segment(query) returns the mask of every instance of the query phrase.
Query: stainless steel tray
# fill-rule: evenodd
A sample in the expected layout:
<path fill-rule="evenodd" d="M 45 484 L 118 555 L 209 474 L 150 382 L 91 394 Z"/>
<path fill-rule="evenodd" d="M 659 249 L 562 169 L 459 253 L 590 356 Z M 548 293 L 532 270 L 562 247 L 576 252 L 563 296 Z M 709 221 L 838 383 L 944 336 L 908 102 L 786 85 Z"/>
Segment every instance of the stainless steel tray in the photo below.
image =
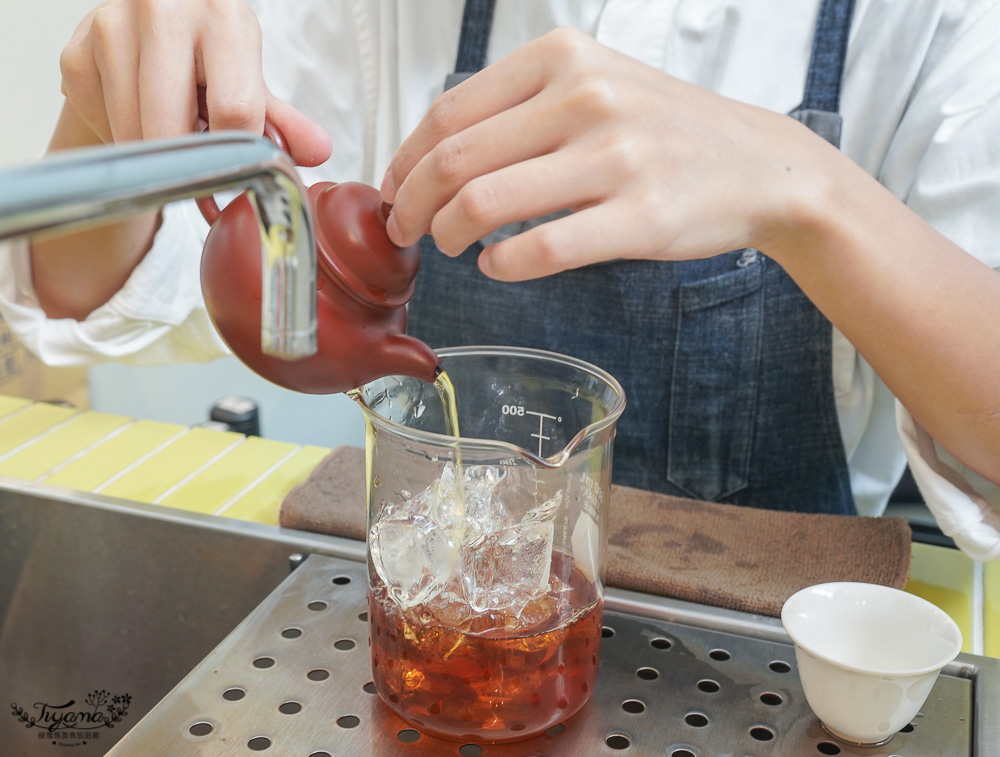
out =
<path fill-rule="evenodd" d="M 599 680 L 590 702 L 577 715 L 541 736 L 513 744 L 497 745 L 452 742 L 419 733 L 383 706 L 371 683 L 367 641 L 365 565 L 348 560 L 312 554 L 193 671 L 107 754 L 116 757 L 166 755 L 170 757 L 267 754 L 285 757 L 343 757 L 349 755 L 458 755 L 462 757 L 525 757 L 601 755 L 688 757 L 774 755 L 1000 756 L 1000 660 L 964 655 L 943 672 L 918 718 L 883 747 L 858 749 L 838 743 L 825 734 L 804 700 L 790 643 L 777 620 L 626 592 L 608 591 Z"/>

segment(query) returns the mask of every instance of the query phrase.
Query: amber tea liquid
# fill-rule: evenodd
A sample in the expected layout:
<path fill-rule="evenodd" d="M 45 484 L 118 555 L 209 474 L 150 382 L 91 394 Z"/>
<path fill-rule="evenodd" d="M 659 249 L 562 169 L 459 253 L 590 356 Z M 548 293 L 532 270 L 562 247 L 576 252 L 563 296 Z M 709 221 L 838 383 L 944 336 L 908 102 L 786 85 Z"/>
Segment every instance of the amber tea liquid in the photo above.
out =
<path fill-rule="evenodd" d="M 373 680 L 380 695 L 404 720 L 421 729 L 452 740 L 499 742 L 521 739 L 537 734 L 570 717 L 586 703 L 597 679 L 602 623 L 602 605 L 591 582 L 572 565 L 572 559 L 562 553 L 554 553 L 551 574 L 569 586 L 543 596 L 521 613 L 529 622 L 495 613 L 474 619 L 460 628 L 422 619 L 448 610 L 431 604 L 408 616 L 403 615 L 381 585 L 373 585 L 369 593 L 369 616 Z"/>
<path fill-rule="evenodd" d="M 446 431 L 450 436 L 460 437 L 456 394 L 454 386 L 447 372 L 442 370 L 435 379 L 434 386 L 441 400 L 443 407 Z"/>

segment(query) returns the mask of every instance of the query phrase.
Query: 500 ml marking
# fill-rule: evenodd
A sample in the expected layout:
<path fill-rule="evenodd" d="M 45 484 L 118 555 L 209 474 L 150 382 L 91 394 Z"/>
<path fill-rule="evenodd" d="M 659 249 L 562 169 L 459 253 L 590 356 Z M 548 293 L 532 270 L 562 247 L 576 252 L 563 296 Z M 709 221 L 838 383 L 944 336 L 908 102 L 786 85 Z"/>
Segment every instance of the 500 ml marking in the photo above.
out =
<path fill-rule="evenodd" d="M 558 423 L 562 422 L 561 416 L 556 416 L 539 412 L 527 410 L 522 406 L 516 405 L 502 405 L 502 414 L 506 415 L 519 417 L 526 416 L 536 416 L 538 419 L 538 432 L 529 435 L 538 440 L 538 457 L 542 457 L 542 447 L 543 441 L 548 441 L 551 437 L 544 435 L 544 423 L 546 419 L 554 420 Z"/>

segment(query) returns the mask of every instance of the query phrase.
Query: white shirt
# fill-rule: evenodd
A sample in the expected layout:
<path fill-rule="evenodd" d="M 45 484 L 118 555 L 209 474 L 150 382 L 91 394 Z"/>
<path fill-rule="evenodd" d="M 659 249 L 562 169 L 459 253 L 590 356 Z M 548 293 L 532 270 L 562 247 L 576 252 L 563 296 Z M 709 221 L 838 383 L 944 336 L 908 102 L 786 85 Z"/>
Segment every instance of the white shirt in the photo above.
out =
<path fill-rule="evenodd" d="M 1000 262 L 1000 0 L 856 0 L 842 92 L 843 151 L 955 243 L 996 269 Z M 321 167 L 301 170 L 304 182 L 358 180 L 377 185 L 397 145 L 418 123 L 454 66 L 463 0 L 257 0 L 264 37 L 265 74 L 270 90 L 300 107 L 332 134 L 334 156 Z M 557 25 L 577 26 L 603 43 L 673 75 L 739 100 L 786 114 L 800 104 L 819 2 L 758 0 L 498 0 L 487 60 L 494 61 Z M 209 359 L 226 351 L 210 324 L 198 293 L 197 270 L 206 226 L 191 203 L 168 207 L 155 245 L 120 293 L 84 321 L 46 321 L 34 302 L 25 245 L 8 245 L 0 262 L 16 273 L 0 279 L 0 312 L 31 349 L 53 365 L 113 359 L 144 363 Z M 879 515 L 908 457 L 928 505 L 945 531 L 974 558 L 1000 559 L 1000 488 L 974 476 L 939 449 L 898 404 L 849 342 L 835 331 L 833 365 L 837 406 L 858 512 Z"/>

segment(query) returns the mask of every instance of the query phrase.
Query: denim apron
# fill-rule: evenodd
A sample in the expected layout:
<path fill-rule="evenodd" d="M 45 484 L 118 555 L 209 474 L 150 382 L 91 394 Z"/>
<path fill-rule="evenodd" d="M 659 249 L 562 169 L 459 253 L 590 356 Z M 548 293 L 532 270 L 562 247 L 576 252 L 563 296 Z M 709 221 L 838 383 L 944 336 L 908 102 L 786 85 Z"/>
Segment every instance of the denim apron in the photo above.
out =
<path fill-rule="evenodd" d="M 780 510 L 845 514 L 855 513 L 832 385 L 832 326 L 783 270 L 759 251 L 748 248 L 696 261 L 613 261 L 527 282 L 507 283 L 490 280 L 478 271 L 476 259 L 483 246 L 478 242 L 456 260 L 443 256 L 426 235 L 414 296 L 409 306 L 408 331 L 434 347 L 474 344 L 499 344 L 552 350 L 591 362 L 612 373 L 624 386 L 629 404 L 620 421 L 615 445 L 614 482 L 679 496 Z M 802 104 L 792 115 L 837 146 L 840 134 L 839 93 L 853 0 L 822 0 Z M 453 85 L 484 66 L 493 0 L 467 0 L 456 68 L 445 86 Z"/>

